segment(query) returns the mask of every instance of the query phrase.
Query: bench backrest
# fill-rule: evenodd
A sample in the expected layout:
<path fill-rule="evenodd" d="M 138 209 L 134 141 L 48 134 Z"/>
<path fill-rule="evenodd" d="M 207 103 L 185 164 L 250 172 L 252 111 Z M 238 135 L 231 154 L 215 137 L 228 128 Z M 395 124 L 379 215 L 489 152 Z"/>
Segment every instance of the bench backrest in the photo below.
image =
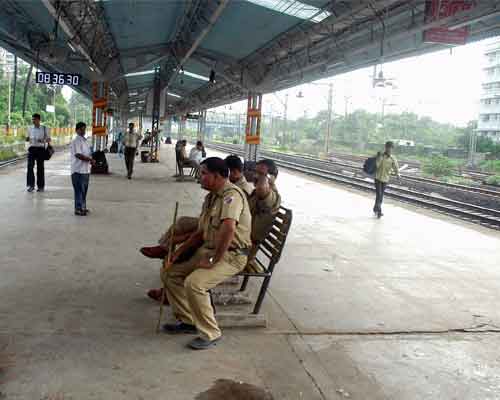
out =
<path fill-rule="evenodd" d="M 269 266 L 266 268 L 268 273 L 272 273 L 275 265 L 278 263 L 285 245 L 287 237 L 292 221 L 292 212 L 291 210 L 281 206 L 275 216 L 272 224 L 264 240 L 259 245 L 258 249 L 262 253 L 269 259 Z M 264 263 L 258 262 L 262 265 Z"/>

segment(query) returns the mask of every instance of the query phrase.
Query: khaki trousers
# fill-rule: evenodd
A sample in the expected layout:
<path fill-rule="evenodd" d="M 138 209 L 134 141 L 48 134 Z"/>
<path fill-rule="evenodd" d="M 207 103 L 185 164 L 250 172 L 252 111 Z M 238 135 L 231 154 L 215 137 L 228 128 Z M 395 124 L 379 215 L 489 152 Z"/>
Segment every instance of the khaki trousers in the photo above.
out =
<path fill-rule="evenodd" d="M 199 219 L 192 217 L 183 216 L 178 218 L 175 225 L 175 235 L 181 235 L 194 232 L 198 229 L 198 223 Z M 168 251 L 170 238 L 172 236 L 173 228 L 172 224 L 167 231 L 163 234 L 159 241 L 159 245 Z"/>
<path fill-rule="evenodd" d="M 213 340 L 221 336 L 221 331 L 216 321 L 208 290 L 213 288 L 222 282 L 243 270 L 247 261 L 247 256 L 231 252 L 226 252 L 222 260 L 210 268 L 199 268 L 198 263 L 205 256 L 214 256 L 215 250 L 203 248 L 198 249 L 192 258 L 185 262 L 172 265 L 166 272 L 162 267 L 161 278 L 166 288 L 166 295 L 176 318 L 184 323 L 195 325 L 202 337 L 209 340 Z"/>

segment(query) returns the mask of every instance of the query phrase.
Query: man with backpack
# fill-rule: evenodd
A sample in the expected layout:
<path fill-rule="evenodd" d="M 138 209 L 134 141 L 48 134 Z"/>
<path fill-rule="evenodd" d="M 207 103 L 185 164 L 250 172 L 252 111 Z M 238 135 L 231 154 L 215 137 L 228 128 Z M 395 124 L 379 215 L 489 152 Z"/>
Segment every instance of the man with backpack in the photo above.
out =
<path fill-rule="evenodd" d="M 375 180 L 376 198 L 373 210 L 377 217 L 381 218 L 383 215 L 381 207 L 385 190 L 390 179 L 391 171 L 400 179 L 399 167 L 396 158 L 391 154 L 394 147 L 393 142 L 389 141 L 385 143 L 385 151 L 382 153 L 378 151 L 375 162 L 376 167 L 375 174 Z"/>
<path fill-rule="evenodd" d="M 36 178 L 36 183 L 38 188 L 37 192 L 43 192 L 45 186 L 44 163 L 46 156 L 45 146 L 49 144 L 51 140 L 48 128 L 40 124 L 41 120 L 40 114 L 36 113 L 32 115 L 33 126 L 28 129 L 26 140 L 29 144 L 28 153 L 27 176 L 27 192 L 34 192 L 35 182 L 34 167 L 36 162 L 37 173 Z"/>

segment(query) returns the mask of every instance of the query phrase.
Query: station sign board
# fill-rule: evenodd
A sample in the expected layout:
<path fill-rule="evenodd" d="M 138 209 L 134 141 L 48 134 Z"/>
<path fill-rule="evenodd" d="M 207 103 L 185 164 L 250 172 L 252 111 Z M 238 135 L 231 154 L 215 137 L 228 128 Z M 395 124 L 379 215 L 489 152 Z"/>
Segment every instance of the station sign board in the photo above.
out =
<path fill-rule="evenodd" d="M 475 5 L 475 1 L 469 0 L 429 0 L 425 2 L 425 21 L 428 22 L 437 21 L 454 15 L 460 12 L 471 10 Z M 427 29 L 424 33 L 424 42 L 431 43 L 454 45 L 460 45 L 465 44 L 469 35 L 469 27 L 467 26 L 451 29 L 445 26 Z"/>
<path fill-rule="evenodd" d="M 199 114 L 197 114 L 187 113 L 185 117 L 185 119 L 194 120 L 198 120 L 199 118 Z"/>
<path fill-rule="evenodd" d="M 65 73 L 54 73 L 38 71 L 36 74 L 36 83 L 41 84 L 63 85 L 76 86 L 80 86 L 81 78 L 79 74 Z"/>

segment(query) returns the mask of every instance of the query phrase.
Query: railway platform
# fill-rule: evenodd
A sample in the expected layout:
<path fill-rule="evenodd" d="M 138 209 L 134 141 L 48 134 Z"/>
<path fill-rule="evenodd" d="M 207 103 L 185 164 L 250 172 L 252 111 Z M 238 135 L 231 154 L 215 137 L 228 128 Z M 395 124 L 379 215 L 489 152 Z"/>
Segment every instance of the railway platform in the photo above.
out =
<path fill-rule="evenodd" d="M 372 216 L 373 195 L 281 168 L 277 183 L 285 206 L 293 210 L 294 220 L 281 261 L 277 266 L 263 309 L 269 320 L 267 329 L 224 329 L 224 339 L 215 349 L 196 353 L 184 347 L 189 338 L 154 334 L 159 308 L 145 296 L 146 289 L 158 286 L 159 263 L 145 258 L 137 251 L 144 244 L 154 244 L 171 219 L 175 201 L 180 201 L 180 215 L 197 215 L 204 194 L 196 183 L 174 181 L 174 146 L 163 145 L 159 164 L 141 164 L 137 158 L 133 180 L 127 180 L 123 160 L 108 154 L 111 176 L 91 176 L 88 205 L 92 212 L 88 217 L 74 217 L 68 155 L 59 153 L 46 165 L 46 193 L 25 193 L 25 165 L 0 168 L 0 399 L 220 399 L 222 392 L 206 392 L 220 379 L 254 385 L 275 399 L 385 399 L 404 400 L 437 399 L 497 399 L 500 392 L 500 319 L 498 283 L 500 279 L 500 232 L 386 198 L 383 219 Z M 209 156 L 222 154 L 208 148 Z"/>

